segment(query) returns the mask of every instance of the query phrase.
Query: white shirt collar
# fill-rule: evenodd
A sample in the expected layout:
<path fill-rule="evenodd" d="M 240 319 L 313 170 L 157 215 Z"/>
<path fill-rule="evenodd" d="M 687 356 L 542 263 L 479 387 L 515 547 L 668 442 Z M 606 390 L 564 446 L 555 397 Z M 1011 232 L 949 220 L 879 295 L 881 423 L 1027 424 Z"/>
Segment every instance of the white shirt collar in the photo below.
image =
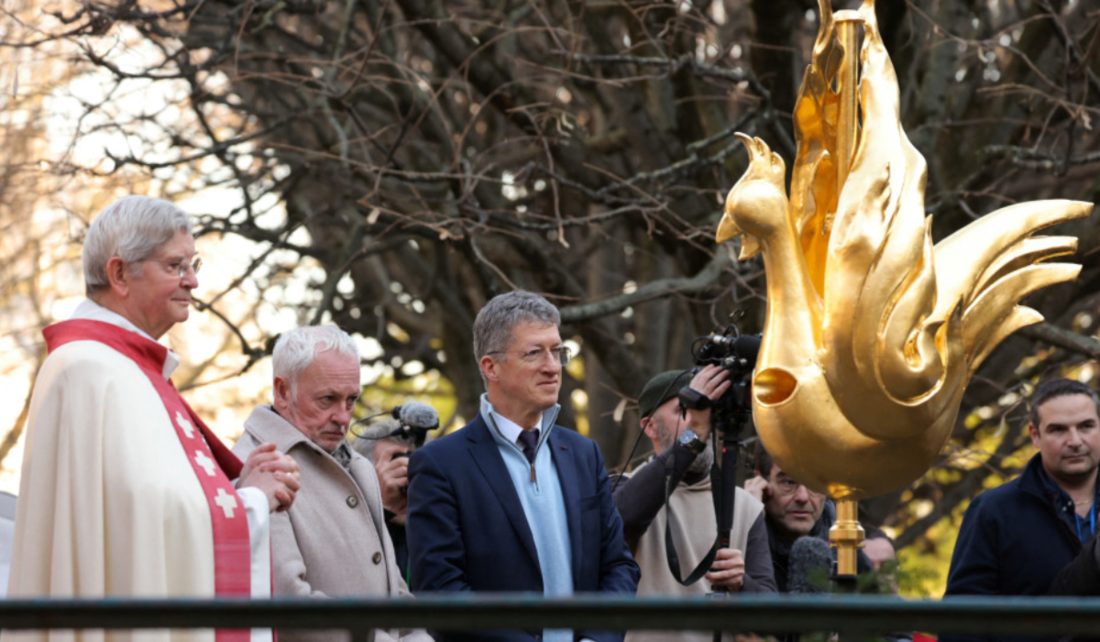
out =
<path fill-rule="evenodd" d="M 500 432 L 506 439 L 512 443 L 516 443 L 519 439 L 519 435 L 524 431 L 523 427 L 493 410 L 492 414 L 497 427 Z M 541 413 L 534 427 L 542 427 L 542 415 Z"/>
<path fill-rule="evenodd" d="M 102 306 L 90 299 L 86 299 L 78 305 L 71 318 L 97 321 L 111 324 L 135 333 L 151 341 L 157 342 L 152 337 L 123 316 Z M 167 380 L 180 363 L 179 358 L 172 350 L 168 350 L 166 360 L 162 367 L 162 374 Z"/>

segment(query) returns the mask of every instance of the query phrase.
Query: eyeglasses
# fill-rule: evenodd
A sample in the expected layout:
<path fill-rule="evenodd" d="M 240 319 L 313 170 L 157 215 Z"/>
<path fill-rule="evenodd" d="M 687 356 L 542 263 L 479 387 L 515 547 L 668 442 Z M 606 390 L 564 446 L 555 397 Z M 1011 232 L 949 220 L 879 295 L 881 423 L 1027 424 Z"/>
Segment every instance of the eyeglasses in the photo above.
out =
<path fill-rule="evenodd" d="M 167 273 L 172 274 L 176 274 L 181 279 L 185 278 L 190 271 L 196 274 L 200 271 L 203 263 L 201 258 L 197 257 L 190 262 L 184 259 L 169 261 L 164 261 L 156 259 L 145 259 L 148 261 L 156 262 L 164 267 Z"/>
<path fill-rule="evenodd" d="M 786 496 L 795 494 L 803 485 L 788 477 L 777 478 L 774 484 L 778 491 L 778 494 Z M 807 492 L 812 495 L 819 495 L 821 494 L 807 488 Z"/>
<path fill-rule="evenodd" d="M 558 362 L 563 366 L 567 365 L 571 358 L 571 350 L 567 347 L 562 346 L 555 348 L 537 348 L 517 353 L 525 364 L 532 365 L 541 362 L 548 353 L 552 360 Z M 507 351 L 494 351 L 486 354 L 490 355 L 497 354 L 507 354 Z"/>

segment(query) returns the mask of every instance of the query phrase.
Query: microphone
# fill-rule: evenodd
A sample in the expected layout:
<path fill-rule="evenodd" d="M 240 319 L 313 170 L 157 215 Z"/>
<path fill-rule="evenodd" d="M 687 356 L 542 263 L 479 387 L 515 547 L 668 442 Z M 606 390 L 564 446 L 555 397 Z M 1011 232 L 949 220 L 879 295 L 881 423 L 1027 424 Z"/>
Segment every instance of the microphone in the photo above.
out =
<path fill-rule="evenodd" d="M 352 431 L 358 439 L 377 440 L 392 438 L 410 439 L 417 449 L 424 444 L 428 432 L 439 428 L 439 417 L 437 411 L 430 405 L 420 402 L 413 401 L 394 407 L 391 411 L 386 411 L 357 420 L 352 426 Z M 398 425 L 394 428 L 388 419 L 374 427 L 361 431 L 357 427 L 371 420 L 383 416 L 389 416 L 396 420 Z"/>
<path fill-rule="evenodd" d="M 419 401 L 410 401 L 394 408 L 392 413 L 395 419 L 412 429 L 426 431 L 439 429 L 439 411 Z"/>
<path fill-rule="evenodd" d="M 828 592 L 827 581 L 824 585 L 820 580 L 828 578 L 832 562 L 832 558 L 829 544 L 824 540 L 811 536 L 804 536 L 794 542 L 789 558 L 788 579 L 787 587 L 789 593 L 815 594 Z"/>
<path fill-rule="evenodd" d="M 422 402 L 412 401 L 393 408 L 391 413 L 393 418 L 397 419 L 402 423 L 402 427 L 423 432 L 434 430 L 439 427 L 439 417 L 437 411 L 431 406 Z"/>

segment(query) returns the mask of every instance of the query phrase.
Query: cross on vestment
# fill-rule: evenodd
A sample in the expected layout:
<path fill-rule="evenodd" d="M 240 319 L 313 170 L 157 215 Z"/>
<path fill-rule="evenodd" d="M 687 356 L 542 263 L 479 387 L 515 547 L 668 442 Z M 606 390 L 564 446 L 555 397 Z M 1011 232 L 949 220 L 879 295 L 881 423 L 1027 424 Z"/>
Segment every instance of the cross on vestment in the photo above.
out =
<path fill-rule="evenodd" d="M 196 450 L 194 460 L 205 471 L 208 476 L 215 476 L 215 461 L 206 456 L 202 451 Z"/>
<path fill-rule="evenodd" d="M 179 411 L 177 411 L 175 419 L 177 423 L 189 439 L 194 437 L 194 425 Z"/>
<path fill-rule="evenodd" d="M 227 494 L 223 488 L 218 488 L 215 500 L 215 504 L 222 508 L 227 518 L 234 518 L 234 510 L 237 506 L 236 498 L 233 495 Z"/>

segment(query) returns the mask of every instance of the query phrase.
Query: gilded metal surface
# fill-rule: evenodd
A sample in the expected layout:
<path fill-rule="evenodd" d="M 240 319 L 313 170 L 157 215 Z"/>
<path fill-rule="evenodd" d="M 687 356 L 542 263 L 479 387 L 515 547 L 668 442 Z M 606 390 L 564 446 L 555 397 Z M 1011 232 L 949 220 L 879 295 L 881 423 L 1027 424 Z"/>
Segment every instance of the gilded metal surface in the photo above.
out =
<path fill-rule="evenodd" d="M 849 575 L 853 576 L 857 574 L 857 561 L 858 549 L 866 533 L 858 521 L 858 500 L 850 498 L 837 499 L 837 518 L 829 532 L 830 544 L 837 548 L 837 566 L 839 575 Z"/>
<path fill-rule="evenodd" d="M 863 26 L 858 93 L 859 120 L 842 101 L 857 90 L 842 73 L 845 43 L 854 50 L 856 38 L 841 38 L 828 1 L 820 0 L 821 25 L 794 114 L 797 148 L 789 201 L 785 188 L 785 162 L 762 141 L 741 135 L 750 155 L 750 168 L 729 193 L 716 240 L 721 243 L 741 234 L 743 260 L 761 252 L 767 274 L 768 303 L 763 342 L 753 378 L 754 419 L 761 437 L 778 464 L 796 480 L 840 500 L 879 496 L 906 486 L 923 473 L 943 447 L 953 427 L 963 391 L 973 371 L 999 342 L 1019 328 L 1042 320 L 1036 311 L 1017 305 L 1021 297 L 1040 288 L 1075 278 L 1080 266 L 1040 261 L 1075 251 L 1077 240 L 1071 237 L 1031 237 L 1040 228 L 1089 215 L 1092 204 L 1061 200 L 1021 203 L 988 214 L 933 247 L 924 211 L 925 161 L 900 128 L 898 80 L 877 29 L 873 0 L 865 0 L 858 13 Z M 856 141 L 850 167 L 842 167 L 840 142 L 847 128 Z"/>
<path fill-rule="evenodd" d="M 859 130 L 858 125 L 858 102 L 857 97 L 859 62 L 858 48 L 860 27 L 863 25 L 858 12 L 847 10 L 837 12 L 834 17 L 836 28 L 836 37 L 842 56 L 836 79 L 839 100 L 838 111 L 837 140 L 835 153 L 838 171 L 836 177 L 837 193 L 846 180 Z"/>

